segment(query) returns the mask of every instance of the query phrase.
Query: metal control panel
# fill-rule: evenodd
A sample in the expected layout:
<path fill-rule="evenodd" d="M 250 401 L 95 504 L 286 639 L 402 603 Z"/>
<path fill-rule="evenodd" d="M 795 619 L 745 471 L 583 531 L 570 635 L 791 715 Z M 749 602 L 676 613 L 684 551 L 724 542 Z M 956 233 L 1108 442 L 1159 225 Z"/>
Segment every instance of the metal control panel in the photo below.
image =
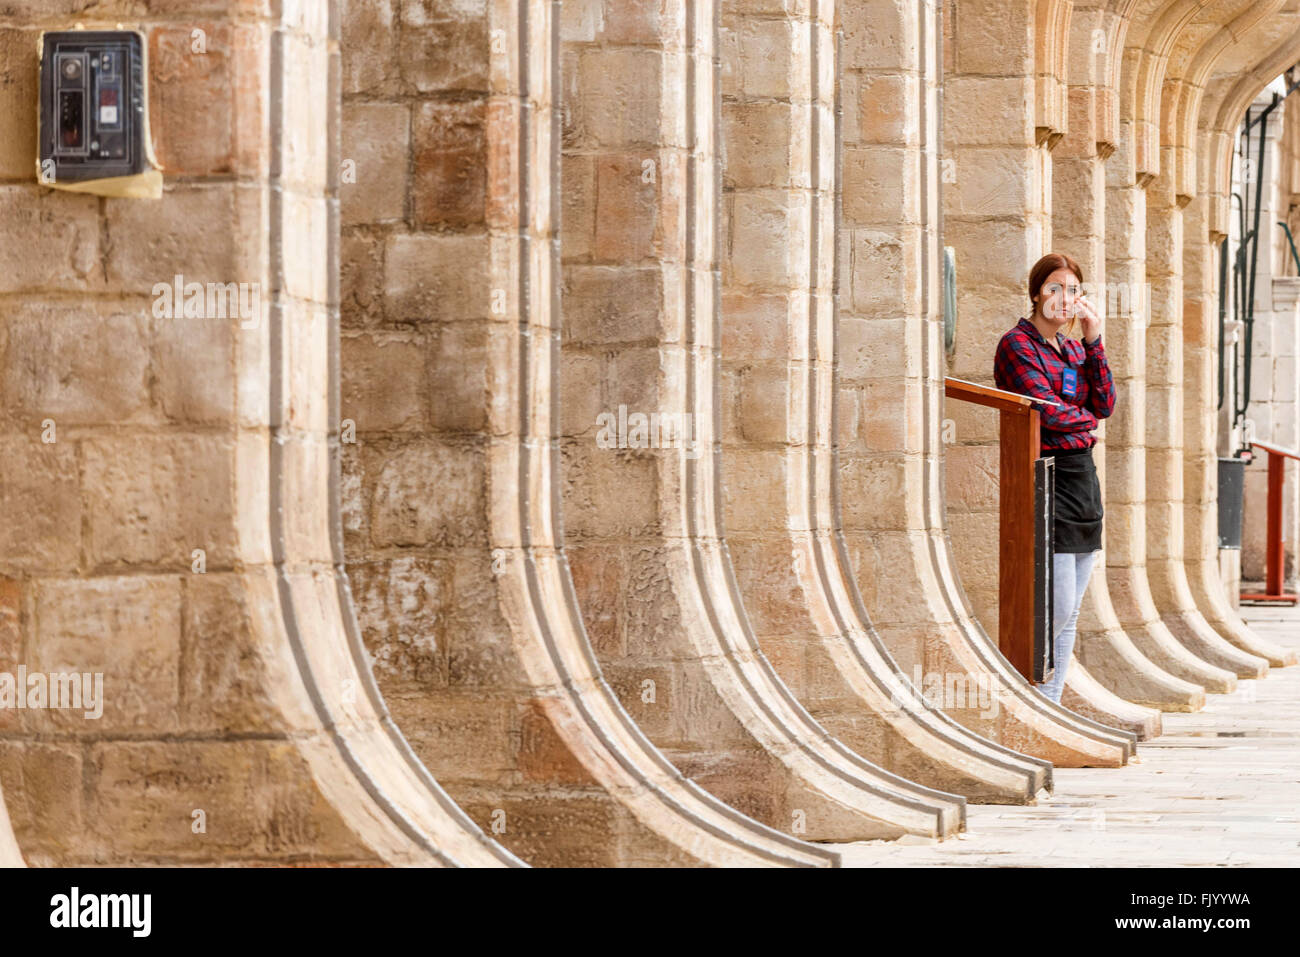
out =
<path fill-rule="evenodd" d="M 39 179 L 46 184 L 71 183 L 138 175 L 151 168 L 146 143 L 147 129 L 143 38 L 133 30 L 48 32 L 43 35 L 41 53 Z"/>

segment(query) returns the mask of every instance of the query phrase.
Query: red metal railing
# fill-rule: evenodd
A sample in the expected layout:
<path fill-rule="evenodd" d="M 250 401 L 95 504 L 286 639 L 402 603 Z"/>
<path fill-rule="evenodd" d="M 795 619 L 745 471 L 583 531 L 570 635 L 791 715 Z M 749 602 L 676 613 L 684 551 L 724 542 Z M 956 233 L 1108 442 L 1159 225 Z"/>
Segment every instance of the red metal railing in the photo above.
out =
<path fill-rule="evenodd" d="M 1283 494 L 1286 458 L 1300 460 L 1300 453 L 1268 442 L 1254 440 L 1251 445 L 1268 453 L 1267 532 L 1266 581 L 1264 593 L 1241 592 L 1240 599 L 1244 601 L 1262 602 L 1297 603 L 1297 595 L 1283 592 L 1284 557 L 1283 518 Z"/>

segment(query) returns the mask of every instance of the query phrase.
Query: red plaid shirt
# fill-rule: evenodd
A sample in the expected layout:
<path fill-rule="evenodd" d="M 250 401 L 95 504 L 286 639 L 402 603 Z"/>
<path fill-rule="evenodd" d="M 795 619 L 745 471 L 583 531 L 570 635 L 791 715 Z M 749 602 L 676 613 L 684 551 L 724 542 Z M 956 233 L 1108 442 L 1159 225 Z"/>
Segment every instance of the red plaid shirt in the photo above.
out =
<path fill-rule="evenodd" d="M 1116 397 L 1113 379 L 1100 338 L 1086 345 L 1059 332 L 1056 339 L 1064 351 L 1064 357 L 1054 349 L 1028 319 L 1022 317 L 1016 326 L 1001 337 L 995 359 L 995 382 L 998 388 L 1057 402 L 1056 406 L 1039 406 L 1042 449 L 1085 449 L 1093 446 L 1097 440 L 1091 433 L 1097 426 L 1098 420 L 1109 416 L 1114 408 Z M 1062 395 L 1063 372 L 1067 364 L 1077 370 L 1076 394 L 1068 398 Z"/>

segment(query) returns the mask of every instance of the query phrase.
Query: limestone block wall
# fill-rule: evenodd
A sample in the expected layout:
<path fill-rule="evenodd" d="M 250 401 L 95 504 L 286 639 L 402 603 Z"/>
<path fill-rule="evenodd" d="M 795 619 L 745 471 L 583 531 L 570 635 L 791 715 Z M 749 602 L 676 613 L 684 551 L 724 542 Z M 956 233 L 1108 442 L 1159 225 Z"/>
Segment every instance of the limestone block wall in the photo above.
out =
<path fill-rule="evenodd" d="M 1030 267 L 1051 245 L 1052 150 L 1062 134 L 1065 116 L 1041 130 L 1023 104 L 1037 104 L 1036 39 L 1049 25 L 1036 20 L 1036 4 L 1024 0 L 1014 3 L 959 2 L 948 5 L 954 23 L 944 48 L 944 122 L 943 209 L 944 243 L 955 248 L 957 264 L 957 308 L 961 326 L 947 368 L 949 375 L 992 385 L 994 352 L 1001 336 L 1029 311 L 1024 281 Z M 985 630 L 996 636 L 998 627 L 997 480 L 998 469 L 997 416 L 992 410 L 947 399 L 942 412 L 950 423 L 945 451 L 946 494 L 953 546 L 965 590 Z"/>
<path fill-rule="evenodd" d="M 0 500 L 4 503 L 2 660 L 6 670 L 85 673 L 103 681 L 102 713 L 7 709 L 0 713 L 0 784 L 18 845 L 28 863 L 517 864 L 449 802 L 389 723 L 351 632 L 346 586 L 338 575 L 337 502 L 330 462 L 338 428 L 331 370 L 336 319 L 331 238 L 337 205 L 332 79 L 338 68 L 337 20 L 327 4 L 285 4 L 272 16 L 263 7 L 173 3 L 138 25 L 148 30 L 154 130 L 168 185 L 157 202 L 102 199 L 39 188 L 33 180 L 38 30 L 70 28 L 73 4 L 8 3 L 0 15 L 5 134 L 0 143 L 0 344 Z M 201 294 L 193 311 L 164 295 L 176 283 L 238 283 L 246 309 L 232 315 Z M 104 3 L 95 9 L 110 24 L 141 13 L 135 5 Z"/>
<path fill-rule="evenodd" d="M 0 864 L 115 864 L 835 866 L 839 856 L 808 841 L 955 836 L 968 801 L 1031 803 L 1051 781 L 1051 766 L 1120 766 L 1166 710 L 1186 710 L 1296 657 L 1252 634 L 1227 601 L 1215 543 L 1218 243 L 1230 230 L 1233 141 L 1249 103 L 1300 56 L 1300 1 L 716 0 L 366 0 L 152 4 L 13 1 L 0 6 L 0 623 L 0 673 L 65 671 L 103 677 L 103 712 L 0 708 Z M 1026 270 L 1051 247 L 1072 253 L 1107 307 L 1106 345 L 1121 397 L 1097 453 L 1108 508 L 1105 562 L 1090 587 L 1064 707 L 1043 700 L 996 650 L 996 417 L 942 398 L 945 374 L 989 383 L 996 339 L 1027 311 Z M 93 16 L 148 31 L 154 140 L 167 176 L 161 201 L 100 200 L 35 185 L 36 34 Z M 1268 153 L 1252 415 L 1258 436 L 1297 446 L 1297 284 L 1277 219 L 1295 222 L 1297 99 L 1274 112 Z M 242 283 L 247 315 L 166 304 L 175 283 Z M 959 326 L 954 350 L 944 350 L 940 249 L 957 249 Z M 1291 469 L 1287 539 L 1300 538 L 1300 472 Z"/>

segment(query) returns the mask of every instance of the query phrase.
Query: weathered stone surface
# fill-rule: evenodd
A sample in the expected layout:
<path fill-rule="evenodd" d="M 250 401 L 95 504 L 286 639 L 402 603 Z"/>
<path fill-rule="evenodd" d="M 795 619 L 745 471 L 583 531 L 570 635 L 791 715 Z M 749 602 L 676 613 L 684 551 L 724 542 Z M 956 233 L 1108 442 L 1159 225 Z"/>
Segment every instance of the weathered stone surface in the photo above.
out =
<path fill-rule="evenodd" d="M 577 176 L 591 185 L 590 203 L 575 206 L 564 188 L 566 234 L 594 260 L 581 276 L 549 273 L 549 207 L 558 141 L 523 157 L 517 146 L 549 131 L 547 71 L 533 75 L 533 110 L 521 115 L 514 95 L 471 96 L 479 38 L 493 37 L 492 70 L 508 71 L 521 9 L 544 24 L 550 5 L 534 2 L 520 8 L 403 4 L 400 42 L 440 37 L 439 68 L 419 60 L 403 69 L 404 93 L 390 101 L 412 111 L 413 129 L 405 181 L 385 187 L 411 196 L 406 223 L 376 221 L 345 228 L 343 413 L 355 423 L 358 448 L 344 453 L 345 539 L 363 637 L 380 685 L 412 747 L 479 825 L 535 865 L 825 863 L 800 842 L 763 829 L 682 780 L 642 736 L 622 707 L 653 728 L 676 711 L 681 681 L 670 669 L 617 675 L 610 688 L 584 649 L 589 636 L 601 647 L 645 631 L 621 600 L 584 626 L 566 602 L 568 571 L 552 551 L 561 541 L 551 491 L 561 483 L 561 451 L 545 451 L 556 413 L 591 438 L 600 413 L 643 402 L 625 386 L 658 362 L 652 347 L 660 303 L 677 292 L 657 269 L 610 268 L 618 258 L 669 255 L 680 248 L 679 220 L 661 215 L 656 196 L 682 188 L 681 160 L 658 148 L 637 102 L 656 90 L 619 72 L 593 73 L 589 97 L 563 111 L 565 123 L 595 137 L 631 138 L 626 151 L 593 158 Z M 568 474 L 589 468 L 609 477 L 589 509 L 570 522 L 641 529 L 654 520 L 654 462 L 638 449 L 618 453 L 635 479 L 568 445 Z M 589 388 L 564 391 L 555 410 L 550 329 L 613 342 L 629 337 L 641 342 L 610 371 L 579 362 Z M 657 28 L 658 17 L 636 5 L 579 14 L 568 4 L 569 29 L 607 34 L 621 44 Z M 615 50 L 590 66 L 638 65 L 657 75 L 660 57 Z M 369 85 L 356 110 L 380 109 L 385 92 L 362 65 L 355 76 Z M 637 293 L 634 309 L 610 308 L 628 288 Z M 605 571 L 639 580 L 616 556 Z M 563 292 L 565 313 L 552 313 L 552 290 Z M 547 46 L 532 44 L 532 55 L 545 59 Z M 591 586 L 580 572 L 579 593 Z"/>
<path fill-rule="evenodd" d="M 71 441 L 44 443 L 38 437 L 39 423 L 33 423 L 30 437 L 12 437 L 0 439 L 0 456 L 9 464 L 0 480 L 0 503 L 8 520 L 0 524 L 0 548 L 6 556 L 5 566 L 9 571 L 40 574 L 70 573 L 78 568 L 81 558 L 82 536 L 82 498 L 77 466 L 77 449 Z"/>
<path fill-rule="evenodd" d="M 332 540 L 337 507 L 329 479 L 337 346 L 326 309 L 338 256 L 330 236 L 336 108 L 330 105 L 330 19 L 327 5 L 216 4 L 202 0 L 172 0 L 149 7 L 102 3 L 96 15 L 141 24 L 152 40 L 154 142 L 166 167 L 163 199 L 143 201 L 54 192 L 35 186 L 29 109 L 9 101 L 0 175 L 16 179 L 0 187 L 0 294 L 10 300 L 0 323 L 0 499 L 5 517 L 0 564 L 0 669 L 54 676 L 59 697 L 4 713 L 0 765 L 0 861 L 39 864 L 519 864 L 450 802 L 389 724 L 349 625 L 352 612 Z M 67 28 L 73 10 L 10 4 L 0 53 L 0 90 L 5 98 L 30 95 L 35 48 L 21 42 L 38 28 Z M 166 308 L 163 292 L 175 283 L 244 283 L 265 308 L 248 316 L 211 316 L 206 289 L 200 316 Z M 70 696 L 68 674 L 103 690 L 97 702 Z M 10 146 L 29 153 L 20 174 Z"/>
<path fill-rule="evenodd" d="M 409 108 L 399 103 L 353 102 L 344 107 L 343 117 L 341 155 L 345 164 L 350 164 L 349 175 L 343 176 L 340 187 L 342 221 L 346 224 L 377 223 L 401 220 L 406 216 L 406 183 L 410 149 L 411 121 Z"/>
<path fill-rule="evenodd" d="M 98 288 L 103 284 L 101 234 L 96 212 L 96 201 L 93 197 L 57 192 L 42 192 L 33 184 L 0 184 L 0 292 L 68 291 Z"/>
<path fill-rule="evenodd" d="M 6 28 L 0 30 L 0 60 L 6 81 L 0 87 L 0 176 L 9 179 L 26 179 L 33 175 L 37 156 L 37 113 L 39 73 L 36 56 L 37 32 L 33 30 Z"/>
<path fill-rule="evenodd" d="M 442 103 L 422 103 L 414 116 L 412 127 L 415 174 L 412 184 L 414 213 L 417 223 L 461 227 L 482 221 L 486 209 L 488 163 L 484 100 L 470 102 Z M 405 157 L 394 157 L 392 174 L 398 179 L 398 189 L 388 188 L 388 195 L 402 196 L 400 182 L 405 171 Z M 404 154 L 405 137 L 396 151 Z"/>
<path fill-rule="evenodd" d="M 8 0 L 0 29 L 0 669 L 102 673 L 103 716 L 56 708 L 0 710 L 0 864 L 518 864 L 636 866 L 834 863 L 799 838 L 942 836 L 962 827 L 963 802 L 1032 803 L 1054 765 L 1118 765 L 1161 730 L 1160 712 L 1217 711 L 1217 695 L 1296 661 L 1295 649 L 1247 625 L 1234 606 L 1240 573 L 1217 550 L 1217 460 L 1254 438 L 1299 445 L 1297 281 L 1281 236 L 1260 255 L 1246 434 L 1227 400 L 1219 413 L 1218 255 L 1240 178 L 1231 149 L 1245 110 L 1300 53 L 1300 14 L 1287 2 L 1204 5 L 1193 18 L 974 0 L 938 6 L 865 3 L 410 0 L 295 2 Z M 1109 307 L 1104 336 L 1121 401 L 1097 436 L 1108 545 L 1086 596 L 1064 708 L 1045 703 L 998 653 L 997 416 L 943 399 L 944 374 L 990 383 L 993 344 L 1025 309 L 1025 273 L 1050 248 L 1072 253 Z M 167 186 L 160 202 L 78 195 L 36 185 L 36 36 L 88 14 L 148 33 L 152 136 Z M 1275 109 L 1262 168 L 1267 222 L 1296 221 L 1296 103 Z M 255 288 L 257 318 L 166 315 L 157 288 L 177 280 Z M 1244 574 L 1263 576 L 1263 464 L 1248 474 Z M 942 245 L 956 249 L 958 324 L 948 349 L 942 319 Z M 1285 483 L 1285 582 L 1295 577 L 1300 472 Z M 900 700 L 932 677 L 992 699 Z"/>

